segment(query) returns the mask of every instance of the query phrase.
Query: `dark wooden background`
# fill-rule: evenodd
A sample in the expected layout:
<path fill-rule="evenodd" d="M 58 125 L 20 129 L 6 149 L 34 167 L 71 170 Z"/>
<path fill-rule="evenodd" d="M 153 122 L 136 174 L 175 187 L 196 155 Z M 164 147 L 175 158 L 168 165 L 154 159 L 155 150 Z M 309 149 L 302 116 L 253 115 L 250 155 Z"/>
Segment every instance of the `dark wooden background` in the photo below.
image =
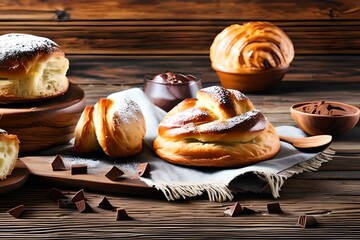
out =
<path fill-rule="evenodd" d="M 299 1 L 277 0 L 268 1 L 256 0 L 252 1 L 242 0 L 193 0 L 185 1 L 167 0 L 163 1 L 153 0 L 79 0 L 75 1 L 41 0 L 5 0 L 0 3 L 0 34 L 14 32 L 29 33 L 50 38 L 59 44 L 70 60 L 71 67 L 68 73 L 72 81 L 81 84 L 114 84 L 142 84 L 142 73 L 166 71 L 202 71 L 204 82 L 217 82 L 216 76 L 210 67 L 209 48 L 216 34 L 230 24 L 261 20 L 270 21 L 282 28 L 292 40 L 295 46 L 296 56 L 284 81 L 333 81 L 360 82 L 360 0 L 303 0 Z M 359 68 L 349 67 L 358 64 Z M 157 64 L 162 60 L 164 64 Z"/>

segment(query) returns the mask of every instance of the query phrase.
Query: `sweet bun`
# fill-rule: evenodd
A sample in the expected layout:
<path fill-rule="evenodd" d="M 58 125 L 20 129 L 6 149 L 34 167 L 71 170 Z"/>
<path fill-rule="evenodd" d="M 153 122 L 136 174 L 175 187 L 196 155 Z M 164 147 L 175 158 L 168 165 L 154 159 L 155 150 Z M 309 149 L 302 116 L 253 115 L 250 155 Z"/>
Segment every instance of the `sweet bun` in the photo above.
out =
<path fill-rule="evenodd" d="M 135 155 L 142 150 L 142 142 L 146 132 L 145 119 L 138 104 L 130 99 L 125 97 L 116 99 L 116 100 L 105 98 L 100 99 L 94 106 L 87 107 L 82 114 L 76 127 L 75 134 L 74 152 L 84 154 L 101 150 L 111 157 L 123 157 Z"/>
<path fill-rule="evenodd" d="M 69 82 L 66 76 L 66 73 L 69 67 L 69 62 L 64 53 L 56 43 L 47 38 L 26 34 L 7 34 L 0 36 L 0 102 L 7 102 L 37 100 L 54 97 L 64 94 L 67 90 L 69 86 Z"/>
<path fill-rule="evenodd" d="M 256 110 L 250 100 L 243 94 L 240 91 L 228 89 L 218 86 L 214 86 L 202 89 L 197 92 L 196 98 L 186 99 L 171 110 L 159 124 L 158 135 L 154 142 L 153 147 L 156 153 L 165 160 L 177 164 L 195 166 L 220 167 L 234 167 L 247 165 L 269 159 L 275 155 L 280 149 L 280 141 L 273 126 L 259 110 Z"/>
<path fill-rule="evenodd" d="M 101 148 L 97 140 L 95 132 L 95 128 L 93 118 L 93 114 L 94 106 L 87 106 L 83 111 L 79 119 L 75 129 L 75 141 L 73 150 L 77 153 L 84 154 L 88 153 L 95 152 L 101 149 Z"/>
<path fill-rule="evenodd" d="M 249 22 L 242 25 L 234 24 L 227 27 L 216 36 L 210 48 L 210 58 L 213 68 L 226 72 L 237 73 L 243 73 L 274 68 L 287 68 L 294 58 L 295 52 L 292 42 L 285 32 L 273 24 L 268 22 Z"/>
<path fill-rule="evenodd" d="M 1 129 L 0 130 L 0 180 L 3 180 L 7 178 L 12 172 L 15 167 L 17 159 L 18 159 L 19 147 L 19 140 L 17 136 L 13 134 L 9 134 L 5 131 Z"/>

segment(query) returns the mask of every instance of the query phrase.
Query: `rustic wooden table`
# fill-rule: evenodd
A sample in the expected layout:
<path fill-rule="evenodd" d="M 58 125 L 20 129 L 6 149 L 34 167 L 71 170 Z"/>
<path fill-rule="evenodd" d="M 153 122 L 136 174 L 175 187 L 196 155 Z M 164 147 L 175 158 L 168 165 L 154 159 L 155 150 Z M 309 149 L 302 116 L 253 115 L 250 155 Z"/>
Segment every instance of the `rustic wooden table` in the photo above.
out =
<path fill-rule="evenodd" d="M 242 238 L 261 239 L 271 238 L 280 239 L 360 239 L 360 128 L 359 123 L 351 132 L 334 140 L 330 147 L 340 149 L 354 149 L 353 153 L 334 153 L 331 161 L 322 165 L 318 171 L 304 173 L 287 180 L 281 190 L 279 199 L 273 199 L 271 195 L 261 194 L 241 194 L 230 202 L 210 202 L 204 197 L 169 202 L 161 197 L 146 197 L 128 194 L 113 194 L 84 190 L 89 203 L 95 210 L 90 213 L 80 213 L 71 209 L 59 208 L 45 196 L 53 186 L 68 194 L 73 194 L 80 189 L 54 184 L 32 175 L 23 186 L 16 190 L 0 196 L 0 235 L 2 239 L 25 238 L 37 239 L 42 238 L 60 239 L 71 238 L 95 239 L 106 238 L 165 239 L 181 239 L 185 238 L 200 239 Z M 310 59 L 298 57 L 291 70 L 276 91 L 266 94 L 247 94 L 257 108 L 261 110 L 275 126 L 294 125 L 289 112 L 290 105 L 296 102 L 315 99 L 342 101 L 360 107 L 360 81 L 345 82 L 339 77 L 330 82 L 323 83 L 323 79 L 332 74 L 328 72 L 335 66 L 343 66 L 339 73 L 347 72 L 353 79 L 359 76 L 356 56 L 350 56 L 341 60 L 318 56 L 324 60 L 321 65 L 317 64 L 312 65 Z M 72 82 L 77 83 L 85 90 L 88 105 L 93 104 L 100 98 L 127 88 L 142 86 L 142 76 L 148 72 L 160 72 L 165 70 L 201 72 L 205 86 L 219 84 L 216 76 L 210 68 L 207 57 L 152 57 L 148 58 L 134 57 L 117 57 L 104 59 L 95 57 L 82 56 L 71 58 L 71 68 L 68 75 Z M 116 206 L 125 208 L 133 220 L 125 221 L 116 221 L 114 212 L 100 209 L 95 207 L 104 195 Z M 224 217 L 224 211 L 227 206 L 233 205 L 235 201 L 260 212 L 256 214 L 236 217 Z M 316 216 L 318 224 L 313 228 L 302 228 L 296 225 L 298 217 L 303 214 Z M 20 204 L 25 204 L 27 211 L 19 218 L 13 218 L 6 211 Z M 284 214 L 269 214 L 266 209 L 267 203 L 280 202 Z M 304 68 L 302 64 L 307 64 L 308 68 Z"/>

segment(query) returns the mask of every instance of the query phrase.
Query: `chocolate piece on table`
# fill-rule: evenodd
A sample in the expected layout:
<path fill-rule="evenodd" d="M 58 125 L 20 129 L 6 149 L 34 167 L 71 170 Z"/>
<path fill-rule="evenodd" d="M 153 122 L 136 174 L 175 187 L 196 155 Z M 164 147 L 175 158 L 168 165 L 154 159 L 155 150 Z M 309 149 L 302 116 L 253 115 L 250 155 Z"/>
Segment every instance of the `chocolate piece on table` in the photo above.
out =
<path fill-rule="evenodd" d="M 80 190 L 74 194 L 74 195 L 71 200 L 71 201 L 75 203 L 82 200 L 86 200 L 84 192 L 84 190 L 82 189 Z"/>
<path fill-rule="evenodd" d="M 243 209 L 239 202 L 236 202 L 234 205 L 226 209 L 225 208 L 224 214 L 225 216 L 229 216 L 233 217 L 241 214 L 243 210 Z"/>
<path fill-rule="evenodd" d="M 98 207 L 106 210 L 113 210 L 114 208 L 112 204 L 110 202 L 106 197 L 103 197 L 100 202 L 99 201 Z"/>
<path fill-rule="evenodd" d="M 106 177 L 111 180 L 114 181 L 121 177 L 124 173 L 124 172 L 117 167 L 115 166 L 113 166 L 111 170 L 105 174 Z"/>
<path fill-rule="evenodd" d="M 59 200 L 57 199 L 67 199 L 67 198 L 60 190 L 56 188 L 52 188 L 49 192 L 48 191 L 47 198 L 51 200 L 56 202 L 57 201 Z"/>
<path fill-rule="evenodd" d="M 51 164 L 52 166 L 53 171 L 65 171 L 66 169 L 65 165 L 61 156 L 59 155 L 57 155 Z"/>
<path fill-rule="evenodd" d="M 244 215 L 257 213 L 258 212 L 254 210 L 246 207 L 242 207 L 239 202 L 236 202 L 233 206 L 225 208 L 224 214 L 225 216 L 229 216 L 234 217 L 240 215 Z"/>
<path fill-rule="evenodd" d="M 137 168 L 137 172 L 140 177 L 148 173 L 149 167 L 149 163 L 147 162 L 143 163 L 138 164 Z"/>
<path fill-rule="evenodd" d="M 18 206 L 17 206 L 7 211 L 9 214 L 16 218 L 19 218 L 25 209 L 25 206 L 24 205 L 20 205 Z"/>
<path fill-rule="evenodd" d="M 76 206 L 74 202 L 69 199 L 59 199 L 57 200 L 58 202 L 58 207 L 61 208 L 67 208 L 76 209 Z"/>
<path fill-rule="evenodd" d="M 87 165 L 83 164 L 75 164 L 71 166 L 71 173 L 72 175 L 81 174 L 87 174 Z"/>
<path fill-rule="evenodd" d="M 130 219 L 125 209 L 121 208 L 117 208 L 116 211 L 116 218 L 117 222 L 119 220 L 126 220 Z"/>
<path fill-rule="evenodd" d="M 282 209 L 281 208 L 279 203 L 277 202 L 275 203 L 268 203 L 267 206 L 268 213 L 283 213 Z"/>
<path fill-rule="evenodd" d="M 89 212 L 93 209 L 91 207 L 85 200 L 82 200 L 78 201 L 74 204 L 76 204 L 76 207 L 80 213 Z"/>
<path fill-rule="evenodd" d="M 316 221 L 315 217 L 313 216 L 304 215 L 300 215 L 297 222 L 297 225 L 301 226 L 303 228 L 310 228 L 315 226 L 317 222 Z"/>

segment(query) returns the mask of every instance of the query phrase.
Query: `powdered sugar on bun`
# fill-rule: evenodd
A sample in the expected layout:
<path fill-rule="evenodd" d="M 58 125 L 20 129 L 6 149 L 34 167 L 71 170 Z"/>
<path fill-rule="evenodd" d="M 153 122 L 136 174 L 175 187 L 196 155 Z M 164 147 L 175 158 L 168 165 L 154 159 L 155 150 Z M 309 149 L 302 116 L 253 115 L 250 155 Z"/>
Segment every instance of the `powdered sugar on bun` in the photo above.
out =
<path fill-rule="evenodd" d="M 205 166 L 228 167 L 241 166 L 269 159 L 277 153 L 280 147 L 280 141 L 273 127 L 259 110 L 255 109 L 250 100 L 243 94 L 236 90 L 229 90 L 216 85 L 211 87 L 198 90 L 196 98 L 185 100 L 172 109 L 159 124 L 158 135 L 153 144 L 154 149 L 159 156 L 172 163 L 195 166 Z"/>
<path fill-rule="evenodd" d="M 28 34 L 6 34 L 0 36 L 0 101 L 6 102 L 36 100 L 58 96 L 63 94 L 67 91 L 69 84 L 66 74 L 69 67 L 69 62 L 64 53 L 55 42 L 49 39 Z"/>

